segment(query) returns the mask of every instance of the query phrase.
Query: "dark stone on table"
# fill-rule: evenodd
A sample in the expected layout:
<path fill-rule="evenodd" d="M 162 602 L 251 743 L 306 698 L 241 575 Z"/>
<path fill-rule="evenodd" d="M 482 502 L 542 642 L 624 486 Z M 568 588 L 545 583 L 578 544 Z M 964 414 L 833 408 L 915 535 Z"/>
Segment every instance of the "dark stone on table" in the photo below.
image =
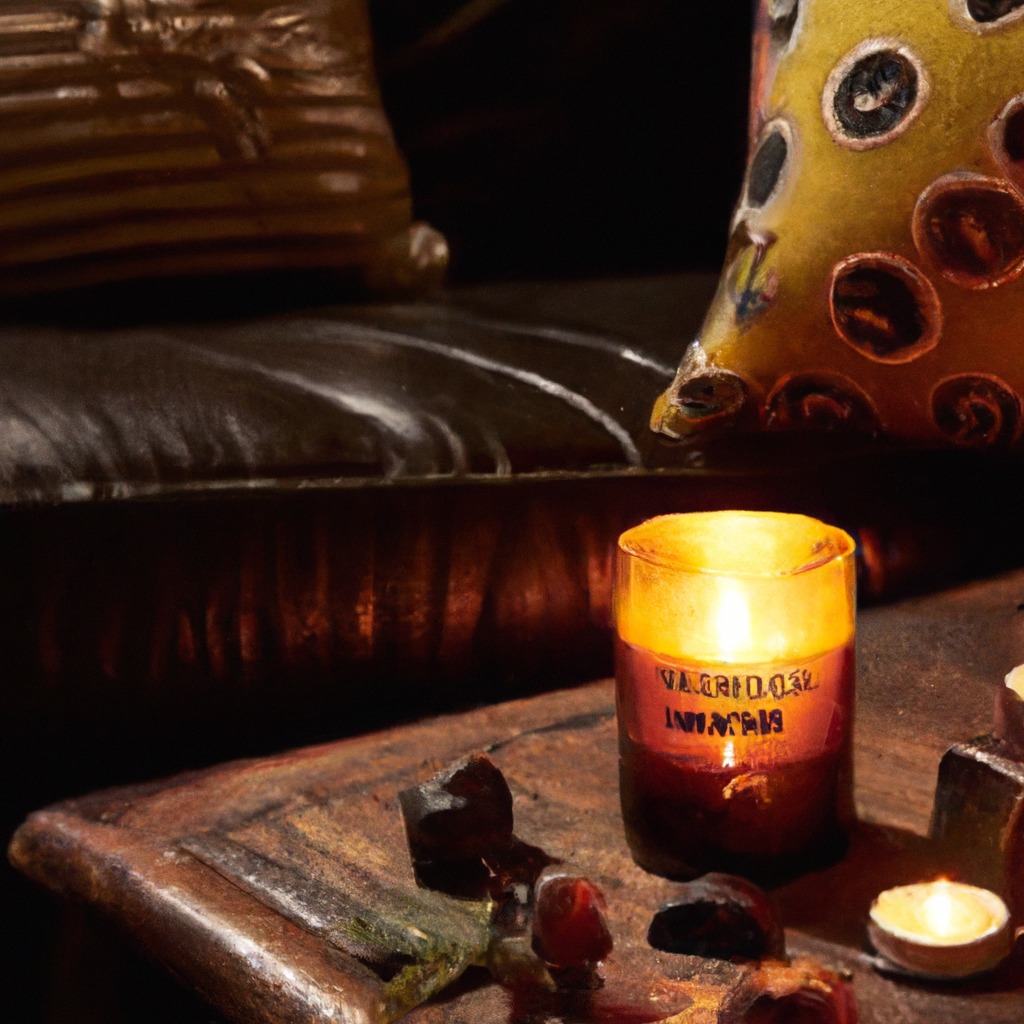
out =
<path fill-rule="evenodd" d="M 513 830 L 513 797 L 501 772 L 485 754 L 475 754 L 450 766 L 427 781 L 398 793 L 412 861 L 445 862 L 493 856 L 511 843 Z"/>
<path fill-rule="evenodd" d="M 648 940 L 653 947 L 671 953 L 715 957 L 728 960 L 735 958 L 757 960 L 767 957 L 782 959 L 785 955 L 785 939 L 778 913 L 767 893 L 743 878 L 715 873 L 710 873 L 681 887 L 681 892 L 657 911 L 648 932 Z"/>

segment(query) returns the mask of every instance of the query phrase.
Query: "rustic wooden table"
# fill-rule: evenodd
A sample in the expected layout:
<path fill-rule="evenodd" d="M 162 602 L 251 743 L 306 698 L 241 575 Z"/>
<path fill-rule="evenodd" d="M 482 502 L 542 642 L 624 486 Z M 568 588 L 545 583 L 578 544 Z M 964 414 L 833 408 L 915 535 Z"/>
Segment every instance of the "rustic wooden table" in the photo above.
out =
<path fill-rule="evenodd" d="M 403 885 L 412 885 L 394 794 L 466 752 L 487 748 L 514 790 L 517 834 L 582 867 L 608 892 L 614 926 L 628 946 L 647 930 L 642 908 L 655 906 L 668 884 L 635 868 L 622 838 L 617 795 L 617 754 L 611 682 L 606 682 L 435 720 L 258 762 L 230 765 L 160 784 L 113 791 L 58 806 L 36 817 L 14 843 L 15 863 L 53 888 L 85 897 L 118 917 L 147 948 L 237 1015 L 279 1021 L 338 980 L 310 909 L 291 910 L 291 925 L 237 872 L 232 884 L 201 861 L 180 854 L 182 840 L 198 833 L 291 866 L 294 875 L 335 891 L 350 891 L 353 864 Z M 859 827 L 843 862 L 777 890 L 792 952 L 807 952 L 853 977 L 862 1024 L 1019 1024 L 1024 1018 L 1024 948 L 997 973 L 979 981 L 948 986 L 879 975 L 864 959 L 865 919 L 872 896 L 885 887 L 932 876 L 944 868 L 926 837 L 938 759 L 950 744 L 988 729 L 994 688 L 1024 652 L 1024 576 L 1018 575 L 862 615 L 859 630 L 859 698 L 856 761 Z M 517 1016 L 506 991 L 475 976 L 409 1016 L 410 1024 L 504 1024 Z M 87 933 L 71 929 L 71 975 L 92 957 Z M 211 1011 L 177 1001 L 175 1022 L 211 1021 Z M 301 962 L 304 973 L 282 984 L 271 963 Z M 285 906 L 283 882 L 270 904 Z M 135 1019 L 129 1015 L 105 1014 L 107 1021 Z M 71 1015 L 61 1021 L 101 1019 Z"/>

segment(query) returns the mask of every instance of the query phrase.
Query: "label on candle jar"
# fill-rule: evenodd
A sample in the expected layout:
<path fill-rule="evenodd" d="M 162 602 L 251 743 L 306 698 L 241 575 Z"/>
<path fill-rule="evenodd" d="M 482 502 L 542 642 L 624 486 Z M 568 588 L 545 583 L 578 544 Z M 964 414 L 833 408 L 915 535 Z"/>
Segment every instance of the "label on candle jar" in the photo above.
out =
<path fill-rule="evenodd" d="M 852 643 L 813 659 L 765 665 L 709 665 L 673 660 L 619 640 L 617 644 L 618 710 L 630 739 L 652 750 L 680 757 L 693 757 L 721 766 L 799 761 L 840 745 L 849 730 L 854 660 Z"/>

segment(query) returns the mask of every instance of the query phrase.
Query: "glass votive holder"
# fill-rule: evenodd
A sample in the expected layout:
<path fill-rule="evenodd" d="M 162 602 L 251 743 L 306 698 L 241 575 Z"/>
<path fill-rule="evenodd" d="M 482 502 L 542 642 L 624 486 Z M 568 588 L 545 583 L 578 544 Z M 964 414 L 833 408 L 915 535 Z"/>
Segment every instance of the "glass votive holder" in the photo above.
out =
<path fill-rule="evenodd" d="M 845 827 L 853 816 L 851 745 L 854 702 L 855 544 L 845 532 L 803 515 L 729 511 L 661 516 L 626 532 L 619 539 L 615 585 L 616 663 L 621 799 L 627 839 L 636 863 L 653 872 L 685 880 L 709 870 L 728 871 L 770 884 L 835 859 L 843 849 Z"/>

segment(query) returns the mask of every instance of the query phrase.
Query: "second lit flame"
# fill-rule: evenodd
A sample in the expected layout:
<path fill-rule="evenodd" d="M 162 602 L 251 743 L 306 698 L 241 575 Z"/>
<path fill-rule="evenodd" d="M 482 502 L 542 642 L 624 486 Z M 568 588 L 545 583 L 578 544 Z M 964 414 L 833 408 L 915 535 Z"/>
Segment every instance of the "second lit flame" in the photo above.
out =
<path fill-rule="evenodd" d="M 871 918 L 876 925 L 904 938 L 939 945 L 955 945 L 973 942 L 1005 925 L 1008 918 L 1007 907 L 996 894 L 976 887 L 943 879 L 932 882 L 898 887 L 879 894 L 871 910 Z"/>
<path fill-rule="evenodd" d="M 923 915 L 929 931 L 936 938 L 945 938 L 953 933 L 953 903 L 947 891 L 943 888 L 926 899 L 923 909 Z M 936 883 L 939 887 L 943 883 Z"/>

